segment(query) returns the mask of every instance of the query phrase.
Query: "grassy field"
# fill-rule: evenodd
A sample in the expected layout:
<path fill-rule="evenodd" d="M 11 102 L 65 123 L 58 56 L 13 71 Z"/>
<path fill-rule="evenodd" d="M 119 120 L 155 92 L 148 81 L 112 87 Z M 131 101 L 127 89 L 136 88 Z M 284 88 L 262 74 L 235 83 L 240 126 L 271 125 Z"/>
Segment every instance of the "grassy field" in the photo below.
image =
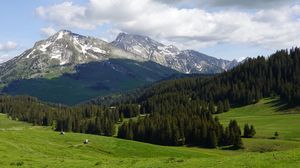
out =
<path fill-rule="evenodd" d="M 252 139 L 244 139 L 245 150 L 232 151 L 219 149 L 205 149 L 193 147 L 168 147 L 118 139 L 116 138 L 73 133 L 66 133 L 66 135 L 61 135 L 57 132 L 52 131 L 49 127 L 32 126 L 26 123 L 10 120 L 3 114 L 0 115 L 0 167 L 61 167 L 105 167 L 109 168 L 120 167 L 144 167 L 155 168 L 170 167 L 174 168 L 216 167 L 228 168 L 235 167 L 300 167 L 300 142 L 298 142 L 300 136 L 297 128 L 300 128 L 299 115 L 294 113 L 289 114 L 278 112 L 274 101 L 270 99 L 265 99 L 257 104 L 231 110 L 230 112 L 219 115 L 221 121 L 227 123 L 228 120 L 235 118 L 241 123 L 247 122 L 255 125 L 257 133 L 257 137 Z M 280 135 L 277 140 L 269 139 L 274 131 L 278 131 Z M 89 139 L 90 143 L 86 145 L 83 144 L 84 139 Z"/>
<path fill-rule="evenodd" d="M 281 139 L 297 141 L 300 141 L 300 110 L 298 109 L 281 110 L 282 106 L 278 101 L 278 99 L 264 99 L 256 104 L 230 110 L 229 112 L 218 115 L 218 116 L 224 124 L 229 122 L 232 119 L 236 119 L 241 127 L 242 129 L 245 123 L 253 124 L 255 126 L 257 134 L 256 135 L 257 138 L 271 138 L 277 130 L 278 131 L 280 140 Z"/>

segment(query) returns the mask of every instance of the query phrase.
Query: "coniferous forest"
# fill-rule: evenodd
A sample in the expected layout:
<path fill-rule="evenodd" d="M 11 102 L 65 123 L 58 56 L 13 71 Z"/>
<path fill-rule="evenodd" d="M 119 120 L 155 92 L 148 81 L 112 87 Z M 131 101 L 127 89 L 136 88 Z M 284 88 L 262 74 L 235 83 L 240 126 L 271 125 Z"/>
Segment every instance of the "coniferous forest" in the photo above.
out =
<path fill-rule="evenodd" d="M 220 74 L 210 78 L 185 78 L 176 80 L 166 81 L 149 88 L 146 91 L 138 100 L 142 102 L 157 95 L 169 93 L 176 93 L 189 96 L 193 99 L 200 99 L 208 102 L 213 101 L 214 103 L 223 102 L 228 100 L 231 105 L 240 106 L 257 102 L 260 99 L 264 97 L 275 96 L 280 96 L 281 100 L 288 102 L 291 106 L 299 105 L 300 101 L 300 48 L 294 48 L 290 50 L 283 50 L 279 51 L 267 58 L 262 56 L 255 58 L 248 58 L 245 62 L 229 71 Z"/>
<path fill-rule="evenodd" d="M 237 122 L 233 120 L 226 126 L 220 124 L 218 118 L 213 117 L 213 114 L 227 112 L 231 106 L 241 106 L 254 103 L 264 97 L 279 96 L 281 100 L 286 102 L 292 106 L 299 105 L 300 99 L 300 59 L 300 48 L 295 48 L 290 50 L 283 50 L 279 51 L 267 58 L 263 57 L 251 58 L 247 59 L 244 63 L 231 70 L 212 77 L 190 77 L 164 81 L 147 88 L 140 94 L 121 102 L 108 106 L 101 106 L 94 102 L 70 107 L 42 102 L 32 97 L 22 96 L 15 97 L 5 96 L 0 96 L 0 108 L 2 113 L 7 113 L 12 119 L 24 121 L 39 125 L 51 126 L 58 131 L 69 131 L 110 136 L 114 135 L 115 131 L 115 124 L 121 122 L 117 136 L 121 138 L 163 145 L 192 145 L 212 148 L 231 145 L 235 148 L 241 148 L 243 145 L 241 138 L 242 134 L 241 130 Z M 245 125 L 244 130 L 244 137 L 251 138 L 255 133 L 254 126 Z M 123 122 L 123 118 L 133 118 L 128 121 Z"/>
<path fill-rule="evenodd" d="M 106 108 L 94 105 L 82 105 L 73 107 L 69 107 L 58 105 L 48 104 L 40 101 L 35 98 L 24 96 L 10 97 L 12 96 L 0 96 L 0 113 L 7 113 L 12 119 L 17 120 L 28 122 L 33 124 L 33 125 L 52 126 L 54 130 L 59 131 L 70 131 L 84 133 L 112 136 L 115 130 L 114 124 L 119 120 L 119 112 L 114 109 Z"/>

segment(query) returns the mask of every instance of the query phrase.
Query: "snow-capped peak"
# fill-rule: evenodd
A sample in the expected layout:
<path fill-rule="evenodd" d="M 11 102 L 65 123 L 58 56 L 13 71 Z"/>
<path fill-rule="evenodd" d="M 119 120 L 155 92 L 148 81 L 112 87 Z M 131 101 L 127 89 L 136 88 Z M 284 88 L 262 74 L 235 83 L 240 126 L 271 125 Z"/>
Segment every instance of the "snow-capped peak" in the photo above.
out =
<path fill-rule="evenodd" d="M 142 57 L 160 64 L 174 69 L 186 73 L 197 73 L 207 71 L 211 71 L 207 69 L 209 69 L 213 72 L 219 72 L 223 70 L 226 70 L 236 65 L 238 63 L 231 63 L 231 61 L 224 60 L 220 59 L 220 60 L 206 55 L 193 50 L 180 51 L 176 46 L 172 45 L 165 45 L 154 40 L 146 36 L 136 35 L 132 34 L 120 33 L 117 37 L 111 44 L 115 46 L 125 50 L 142 56 Z"/>

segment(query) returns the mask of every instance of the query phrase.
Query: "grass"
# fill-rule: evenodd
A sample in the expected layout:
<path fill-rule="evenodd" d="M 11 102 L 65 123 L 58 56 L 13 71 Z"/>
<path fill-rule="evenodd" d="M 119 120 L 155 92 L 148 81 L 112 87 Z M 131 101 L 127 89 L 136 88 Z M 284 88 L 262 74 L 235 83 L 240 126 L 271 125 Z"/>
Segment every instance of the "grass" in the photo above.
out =
<path fill-rule="evenodd" d="M 193 147 L 169 147 L 125 140 L 110 137 L 73 133 L 66 133 L 66 135 L 61 135 L 57 132 L 52 131 L 49 127 L 32 126 L 29 124 L 8 119 L 4 114 L 0 115 L 0 167 L 49 167 L 53 168 L 58 167 L 106 167 L 110 168 L 119 167 L 147 167 L 155 168 L 172 167 L 176 168 L 213 167 L 231 168 L 232 167 L 299 167 L 300 163 L 300 145 L 297 127 L 299 128 L 300 122 L 296 122 L 299 114 L 290 114 L 279 112 L 274 104 L 276 102 L 272 99 L 265 99 L 257 104 L 231 110 L 227 113 L 219 115 L 221 122 L 227 123 L 230 119 L 235 118 L 242 124 L 248 122 L 255 125 L 257 136 L 252 139 L 244 139 L 245 150 L 232 151 L 219 149 L 205 149 Z M 278 131 L 280 135 L 280 139 L 267 139 L 272 136 L 274 131 Z M 83 144 L 84 139 L 89 139 L 90 143 L 86 145 Z"/>
<path fill-rule="evenodd" d="M 300 141 L 300 128 L 299 130 L 300 124 L 300 109 L 298 112 L 294 109 L 284 110 L 285 111 L 280 110 L 282 107 L 279 101 L 276 99 L 267 98 L 269 99 L 264 99 L 259 102 L 255 104 L 233 109 L 226 113 L 221 114 L 217 115 L 221 120 L 223 124 L 228 123 L 232 119 L 236 119 L 241 127 L 242 129 L 245 123 L 254 124 L 256 131 L 256 138 L 269 138 L 273 137 L 275 132 L 278 131 L 280 139 L 298 141 Z"/>

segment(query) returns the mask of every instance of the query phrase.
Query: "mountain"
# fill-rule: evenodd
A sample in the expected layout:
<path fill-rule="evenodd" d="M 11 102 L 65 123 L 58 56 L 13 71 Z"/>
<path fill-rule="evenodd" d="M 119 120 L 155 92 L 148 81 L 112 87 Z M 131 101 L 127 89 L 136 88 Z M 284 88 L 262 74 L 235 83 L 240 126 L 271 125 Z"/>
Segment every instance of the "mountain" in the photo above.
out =
<path fill-rule="evenodd" d="M 12 95 L 28 95 L 36 97 L 42 100 L 57 103 L 72 105 L 103 95 L 130 90 L 152 83 L 170 76 L 179 72 L 150 61 L 142 62 L 126 59 L 110 59 L 100 62 L 92 62 L 75 66 L 75 73 L 65 73 L 61 76 L 50 79 L 40 78 L 16 80 L 7 85 L 1 92 Z"/>
<path fill-rule="evenodd" d="M 192 50 L 188 50 L 180 51 L 176 46 L 166 46 L 147 37 L 136 35 L 130 35 L 123 33 L 119 34 L 116 40 L 110 43 L 104 41 L 99 39 L 80 35 L 67 30 L 62 30 L 47 39 L 36 42 L 33 47 L 27 50 L 20 55 L 4 63 L 0 64 L 0 79 L 3 93 L 15 95 L 27 95 L 34 96 L 46 101 L 68 104 L 75 104 L 92 98 L 117 92 L 121 92 L 143 86 L 169 77 L 180 72 L 189 73 L 216 73 L 224 71 L 230 65 L 235 66 L 234 62 L 224 60 L 220 60 Z"/>
<path fill-rule="evenodd" d="M 286 103 L 290 106 L 300 106 L 300 48 L 294 48 L 290 50 L 282 50 L 278 51 L 267 58 L 260 56 L 256 58 L 248 58 L 240 65 L 228 71 L 208 78 L 198 77 L 183 78 L 160 82 L 150 87 L 138 98 L 134 98 L 134 100 L 139 99 L 139 103 L 149 100 L 153 98 L 162 97 L 166 101 L 165 97 L 171 94 L 170 99 L 177 95 L 184 98 L 189 97 L 217 104 L 218 102 L 228 100 L 232 106 L 242 106 L 252 104 L 258 102 L 260 99 L 270 97 L 279 97 L 281 101 Z M 156 102 L 160 102 L 158 99 Z M 281 108 L 285 108 L 283 105 Z"/>
<path fill-rule="evenodd" d="M 219 73 L 225 70 L 231 69 L 239 63 L 235 60 L 231 61 L 220 59 L 215 58 L 193 50 L 185 50 L 181 51 L 176 47 L 172 45 L 165 45 L 145 36 L 137 35 L 132 34 L 120 33 L 117 37 L 111 44 L 116 47 L 120 48 L 132 53 L 139 55 L 144 59 L 150 60 L 160 64 L 171 68 L 184 73 Z"/>
<path fill-rule="evenodd" d="M 130 59 L 140 61 L 145 61 L 140 56 L 130 53 L 118 48 L 113 46 L 106 42 L 92 37 L 88 37 L 73 33 L 69 31 L 65 30 L 61 30 L 54 35 L 45 40 L 40 41 L 34 44 L 33 48 L 29 49 L 20 55 L 0 65 L 0 80 L 5 82 L 10 81 L 17 79 L 26 79 L 40 77 L 48 77 L 59 76 L 65 72 L 69 72 L 73 71 L 76 65 L 90 62 L 95 61 L 101 61 L 106 60 L 113 58 Z"/>
<path fill-rule="evenodd" d="M 47 78 L 57 77 L 66 72 L 74 72 L 76 65 L 97 61 L 102 61 L 115 58 L 124 59 L 128 59 L 138 61 L 152 61 L 162 65 L 184 73 L 218 73 L 230 69 L 239 63 L 236 61 L 229 61 L 208 56 L 193 50 L 180 50 L 176 47 L 171 45 L 165 45 L 145 36 L 135 35 L 120 33 L 114 41 L 109 43 L 99 39 L 80 35 L 67 30 L 62 30 L 47 39 L 36 42 L 34 46 L 18 56 L 4 63 L 0 64 L 0 81 L 7 83 L 16 79 Z"/>

